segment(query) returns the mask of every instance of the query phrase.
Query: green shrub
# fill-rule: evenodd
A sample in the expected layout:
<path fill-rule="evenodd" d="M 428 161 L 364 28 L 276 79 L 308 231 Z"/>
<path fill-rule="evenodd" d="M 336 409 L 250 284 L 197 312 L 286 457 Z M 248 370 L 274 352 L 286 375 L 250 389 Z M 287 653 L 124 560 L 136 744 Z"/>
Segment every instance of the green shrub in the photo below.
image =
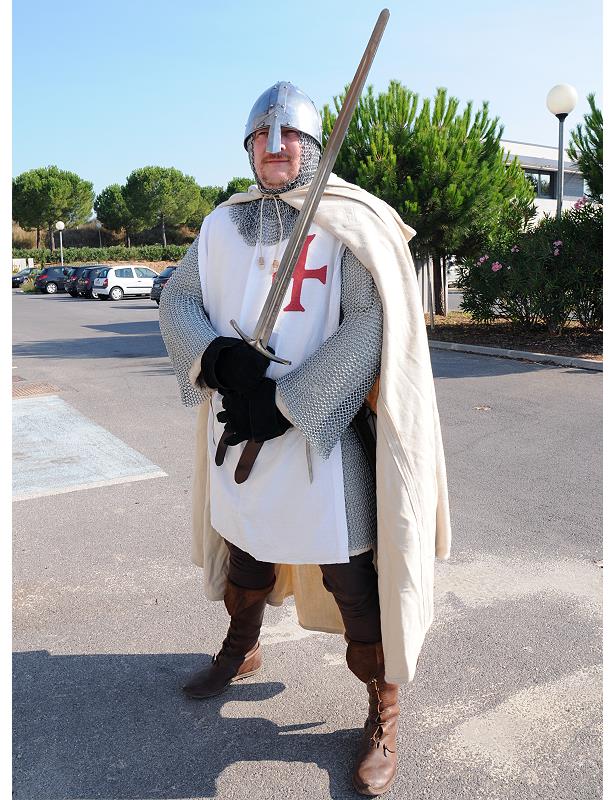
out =
<path fill-rule="evenodd" d="M 128 248 L 123 246 L 97 247 L 70 247 L 63 250 L 65 264 L 86 263 L 97 263 L 103 261 L 179 261 L 187 251 L 189 245 L 157 245 L 145 245 Z M 21 249 L 13 248 L 13 258 L 22 258 L 31 257 L 42 266 L 48 263 L 59 263 L 61 251 L 57 250 L 52 253 L 50 249 Z"/>
<path fill-rule="evenodd" d="M 569 274 L 568 290 L 573 314 L 584 327 L 590 329 L 600 329 L 603 324 L 603 205 L 596 203 L 580 201 L 571 209 L 562 215 L 561 228 L 562 251 Z"/>
<path fill-rule="evenodd" d="M 41 270 L 36 270 L 30 274 L 26 280 L 21 284 L 21 288 L 22 292 L 27 293 L 35 293 L 34 282 L 36 277 L 41 274 Z"/>
<path fill-rule="evenodd" d="M 598 328 L 602 325 L 603 217 L 602 205 L 582 200 L 563 213 L 560 220 L 546 216 L 533 228 L 512 238 L 507 233 L 478 259 L 460 260 L 458 286 L 463 292 L 462 310 L 469 312 L 477 321 L 488 322 L 496 318 L 504 318 L 527 328 L 545 323 L 551 333 L 558 335 L 573 315 L 584 328 Z"/>

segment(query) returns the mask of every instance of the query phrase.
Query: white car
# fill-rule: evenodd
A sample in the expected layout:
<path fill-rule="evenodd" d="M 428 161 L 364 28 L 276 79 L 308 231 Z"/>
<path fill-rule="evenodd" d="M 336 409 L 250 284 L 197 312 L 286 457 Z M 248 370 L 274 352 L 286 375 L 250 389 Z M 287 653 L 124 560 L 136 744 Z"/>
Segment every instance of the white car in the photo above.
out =
<path fill-rule="evenodd" d="M 126 295 L 145 296 L 149 298 L 154 280 L 157 276 L 156 272 L 144 266 L 138 265 L 132 265 L 123 267 L 109 267 L 100 271 L 94 282 L 94 288 L 100 300 L 120 300 Z"/>

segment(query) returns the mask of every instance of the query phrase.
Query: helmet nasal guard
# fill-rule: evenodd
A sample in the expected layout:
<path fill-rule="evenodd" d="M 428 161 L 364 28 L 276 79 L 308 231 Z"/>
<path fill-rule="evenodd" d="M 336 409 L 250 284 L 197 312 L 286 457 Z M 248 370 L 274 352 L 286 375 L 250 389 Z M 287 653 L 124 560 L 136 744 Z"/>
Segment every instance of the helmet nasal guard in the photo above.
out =
<path fill-rule="evenodd" d="M 282 81 L 267 89 L 256 101 L 249 115 L 245 130 L 244 143 L 245 148 L 248 138 L 257 130 L 268 127 L 269 131 L 266 148 L 266 152 L 276 153 L 281 151 L 281 127 L 291 128 L 309 135 L 322 147 L 322 125 L 320 115 L 311 99 L 303 92 L 291 83 Z"/>

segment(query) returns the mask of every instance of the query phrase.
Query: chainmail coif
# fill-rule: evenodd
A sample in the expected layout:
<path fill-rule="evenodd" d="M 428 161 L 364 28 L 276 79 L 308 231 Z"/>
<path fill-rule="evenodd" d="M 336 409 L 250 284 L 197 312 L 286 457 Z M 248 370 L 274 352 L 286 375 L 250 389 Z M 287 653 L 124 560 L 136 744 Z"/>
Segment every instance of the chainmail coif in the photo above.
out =
<path fill-rule="evenodd" d="M 261 245 L 276 244 L 289 238 L 300 211 L 283 202 L 277 202 L 278 209 L 282 224 L 281 235 L 275 200 L 271 199 L 283 192 L 308 184 L 314 176 L 320 162 L 321 152 L 317 141 L 307 134 L 300 131 L 299 141 L 301 146 L 300 168 L 297 177 L 282 187 L 270 188 L 263 186 L 256 172 L 253 153 L 253 135 L 248 139 L 247 150 L 252 171 L 257 184 L 265 199 L 236 204 L 230 207 L 230 217 L 236 225 L 245 243 L 250 246 L 255 246 L 259 237 L 261 206 L 262 202 L 262 228 Z"/>

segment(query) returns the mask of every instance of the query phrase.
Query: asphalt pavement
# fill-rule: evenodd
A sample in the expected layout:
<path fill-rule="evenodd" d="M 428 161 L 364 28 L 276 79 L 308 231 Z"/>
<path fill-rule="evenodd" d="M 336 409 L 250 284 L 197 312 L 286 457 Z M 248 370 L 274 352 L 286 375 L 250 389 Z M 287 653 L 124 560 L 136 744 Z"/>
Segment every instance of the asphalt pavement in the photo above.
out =
<path fill-rule="evenodd" d="M 200 571 L 190 563 L 190 494 L 196 410 L 180 406 L 177 385 L 159 333 L 157 305 L 146 299 L 105 302 L 13 292 L 14 382 L 42 401 L 31 427 L 45 444 L 46 469 L 18 486 L 13 506 L 14 588 L 14 800 L 164 800 L 206 798 L 357 798 L 350 786 L 351 761 L 366 711 L 365 688 L 346 670 L 342 637 L 304 631 L 297 625 L 292 601 L 267 610 L 262 640 L 266 660 L 262 672 L 210 702 L 188 701 L 178 688 L 187 674 L 217 651 L 228 625 L 224 606 L 204 600 Z M 453 532 L 451 560 L 436 564 L 436 618 L 424 645 L 415 681 L 402 689 L 398 779 L 387 797 L 469 800 L 510 798 L 560 800 L 601 797 L 601 373 L 445 351 L 431 351 L 448 469 Z M 127 467 L 112 476 L 95 443 L 121 451 Z M 16 477 L 31 464 L 30 444 L 16 461 Z M 14 407 L 22 425 L 30 399 L 24 391 Z M 87 437 L 59 419 L 63 414 L 89 427 Z M 44 491 L 52 480 L 56 469 L 59 494 Z M 68 468 L 76 484 L 65 483 Z"/>

